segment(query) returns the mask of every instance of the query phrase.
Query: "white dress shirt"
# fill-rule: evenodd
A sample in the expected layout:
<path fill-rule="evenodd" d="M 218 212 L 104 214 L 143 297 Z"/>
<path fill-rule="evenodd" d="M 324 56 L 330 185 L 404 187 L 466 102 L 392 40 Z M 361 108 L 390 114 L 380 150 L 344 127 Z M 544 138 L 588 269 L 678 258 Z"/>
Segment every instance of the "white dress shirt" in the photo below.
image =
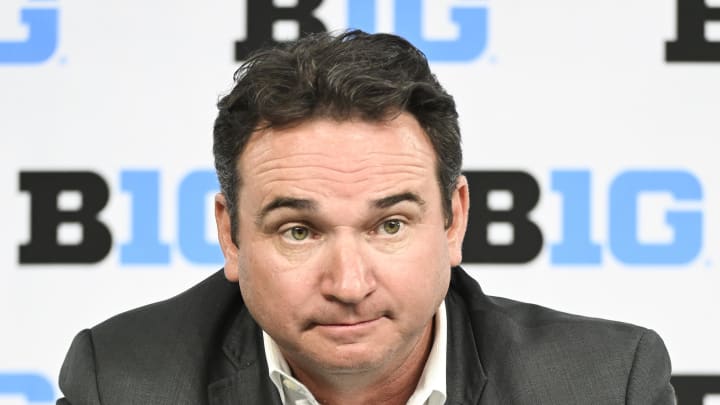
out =
<path fill-rule="evenodd" d="M 406 405 L 444 405 L 446 398 L 446 364 L 447 342 L 447 318 L 445 305 L 443 301 L 434 316 L 434 335 L 432 347 L 421 376 L 414 392 L 408 401 Z M 263 341 L 270 378 L 278 390 L 283 404 L 288 405 L 320 405 L 311 392 L 299 381 L 292 376 L 291 371 L 276 342 L 263 331 Z"/>

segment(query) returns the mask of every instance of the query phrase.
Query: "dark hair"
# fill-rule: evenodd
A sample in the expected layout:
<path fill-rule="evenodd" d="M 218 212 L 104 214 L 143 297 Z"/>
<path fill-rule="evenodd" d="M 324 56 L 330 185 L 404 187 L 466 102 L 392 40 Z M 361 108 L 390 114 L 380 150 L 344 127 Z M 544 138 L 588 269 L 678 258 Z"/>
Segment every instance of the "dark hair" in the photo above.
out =
<path fill-rule="evenodd" d="M 388 34 L 370 34 L 355 30 L 336 35 L 326 33 L 312 34 L 295 41 L 259 51 L 251 55 L 234 74 L 235 85 L 231 92 L 218 101 L 219 112 L 214 126 L 214 155 L 217 174 L 231 220 L 232 237 L 235 242 L 238 223 L 236 204 L 242 177 L 237 162 L 250 137 L 258 128 L 277 127 L 295 124 L 311 118 L 323 117 L 341 120 L 355 118 L 373 121 L 389 119 L 406 110 L 415 117 L 431 141 L 437 157 L 436 168 L 441 194 L 446 225 L 452 222 L 451 197 L 460 173 L 462 157 L 457 113 L 453 98 L 444 90 L 430 70 L 424 54 L 403 38 Z"/>

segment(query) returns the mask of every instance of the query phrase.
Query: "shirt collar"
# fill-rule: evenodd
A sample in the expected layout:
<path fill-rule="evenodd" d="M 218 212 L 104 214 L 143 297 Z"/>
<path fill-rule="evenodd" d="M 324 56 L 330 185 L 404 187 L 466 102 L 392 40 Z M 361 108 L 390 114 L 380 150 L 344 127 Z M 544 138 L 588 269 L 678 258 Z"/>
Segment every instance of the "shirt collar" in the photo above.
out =
<path fill-rule="evenodd" d="M 434 317 L 434 335 L 432 347 L 421 376 L 414 392 L 408 401 L 407 405 L 443 405 L 447 397 L 446 390 L 447 344 L 447 316 L 444 300 L 440 305 Z M 284 405 L 317 404 L 317 402 L 307 388 L 292 376 L 290 368 L 283 356 L 276 342 L 263 330 L 262 334 L 265 353 L 270 379 L 276 387 Z"/>
<path fill-rule="evenodd" d="M 433 344 L 422 374 L 414 393 L 408 400 L 407 405 L 441 405 L 445 403 L 447 397 L 446 390 L 447 344 L 447 317 L 445 304 L 443 300 L 434 318 L 435 326 Z"/>
<path fill-rule="evenodd" d="M 271 380 L 278 390 L 281 400 L 284 405 L 296 405 L 288 402 L 286 398 L 285 387 L 292 384 L 289 388 L 305 387 L 292 376 L 290 368 L 283 356 L 276 342 L 263 329 L 262 333 L 266 359 Z"/>

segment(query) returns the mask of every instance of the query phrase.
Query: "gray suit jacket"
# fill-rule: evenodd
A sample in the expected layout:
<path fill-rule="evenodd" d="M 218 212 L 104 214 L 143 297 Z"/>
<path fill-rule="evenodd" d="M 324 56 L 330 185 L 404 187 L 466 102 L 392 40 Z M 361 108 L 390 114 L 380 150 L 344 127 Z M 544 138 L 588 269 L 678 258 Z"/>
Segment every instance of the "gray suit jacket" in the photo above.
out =
<path fill-rule="evenodd" d="M 653 331 L 622 323 L 569 315 L 537 306 L 484 295 L 477 283 L 460 268 L 454 268 L 446 304 L 448 315 L 447 404 L 526 404 L 530 405 L 587 404 L 671 404 L 675 401 L 670 379 L 670 360 L 660 337 Z M 268 375 L 260 329 L 244 306 L 237 285 L 228 283 L 220 271 L 179 296 L 122 314 L 78 334 L 74 340 L 61 370 L 60 386 L 66 398 L 58 399 L 58 405 L 120 404 L 215 405 L 280 405 L 279 396 Z"/>

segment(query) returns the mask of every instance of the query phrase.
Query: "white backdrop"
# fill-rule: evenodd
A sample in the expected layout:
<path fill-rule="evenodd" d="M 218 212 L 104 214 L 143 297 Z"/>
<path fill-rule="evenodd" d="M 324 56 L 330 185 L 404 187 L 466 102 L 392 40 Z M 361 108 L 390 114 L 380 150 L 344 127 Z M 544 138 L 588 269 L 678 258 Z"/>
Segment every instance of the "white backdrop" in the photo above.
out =
<path fill-rule="evenodd" d="M 528 301 L 567 311 L 636 323 L 659 331 L 670 351 L 675 374 L 720 375 L 720 326 L 718 319 L 720 275 L 720 168 L 717 143 L 720 102 L 720 54 L 705 62 L 667 62 L 664 43 L 677 37 L 677 4 L 670 0 L 605 1 L 381 0 L 372 14 L 371 1 L 325 0 L 312 13 L 328 29 L 343 29 L 362 20 L 362 10 L 375 17 L 376 29 L 410 36 L 417 27 L 435 72 L 459 105 L 467 171 L 523 170 L 539 182 L 541 200 L 529 216 L 544 234 L 544 247 L 530 263 L 466 265 L 487 293 Z M 192 259 L 196 246 L 215 243 L 210 204 L 193 209 L 192 200 L 210 202 L 208 190 L 183 183 L 195 174 L 204 180 L 212 169 L 211 136 L 217 98 L 230 88 L 235 67 L 234 43 L 249 37 L 247 20 L 263 21 L 249 14 L 246 0 L 174 1 L 2 0 L 0 12 L 0 224 L 0 403 L 47 403 L 58 392 L 54 382 L 73 334 L 121 311 L 177 294 L 219 268 L 217 261 Z M 31 239 L 31 192 L 21 190 L 20 172 L 57 172 L 90 171 L 109 187 L 109 200 L 97 217 L 113 234 L 110 252 L 96 263 L 21 263 L 19 249 Z M 562 225 L 569 205 L 553 184 L 552 175 L 573 170 L 589 173 L 590 241 L 602 251 L 600 263 L 561 265 L 550 251 L 565 238 Z M 609 242 L 622 240 L 623 232 L 609 232 L 614 215 L 609 203 L 613 195 L 638 210 L 637 234 L 628 237 L 642 246 L 661 245 L 683 257 L 672 264 L 659 253 L 637 265 Z M 168 260 L 130 264 L 122 256 L 122 246 L 157 225 L 157 242 L 168 247 Z M 640 185 L 631 197 L 613 190 L 614 181 L 637 172 L 658 184 L 653 192 Z M 698 217 L 702 227 L 681 232 L 666 216 L 672 212 Z M 133 218 L 141 217 L 133 203 L 153 202 L 156 191 L 158 208 L 148 214 L 152 224 L 133 226 Z M 76 243 L 83 238 L 81 225 L 63 224 L 57 232 L 61 243 Z M 143 170 L 148 190 L 139 191 L 123 183 L 123 176 Z M 298 22 L 275 23 L 275 39 L 296 37 Z M 74 209 L 84 204 L 78 193 L 64 193 L 58 200 L 59 209 Z M 720 21 L 703 23 L 707 42 L 720 41 Z M 180 239 L 200 233 L 205 236 L 188 248 Z M 294 7 L 307 1 L 275 0 L 275 7 Z M 671 194 L 687 187 L 700 192 L 687 197 Z M 192 223 L 183 207 L 201 220 Z M 682 174 L 676 183 L 668 173 Z M 686 243 L 684 251 L 672 243 Z"/>

